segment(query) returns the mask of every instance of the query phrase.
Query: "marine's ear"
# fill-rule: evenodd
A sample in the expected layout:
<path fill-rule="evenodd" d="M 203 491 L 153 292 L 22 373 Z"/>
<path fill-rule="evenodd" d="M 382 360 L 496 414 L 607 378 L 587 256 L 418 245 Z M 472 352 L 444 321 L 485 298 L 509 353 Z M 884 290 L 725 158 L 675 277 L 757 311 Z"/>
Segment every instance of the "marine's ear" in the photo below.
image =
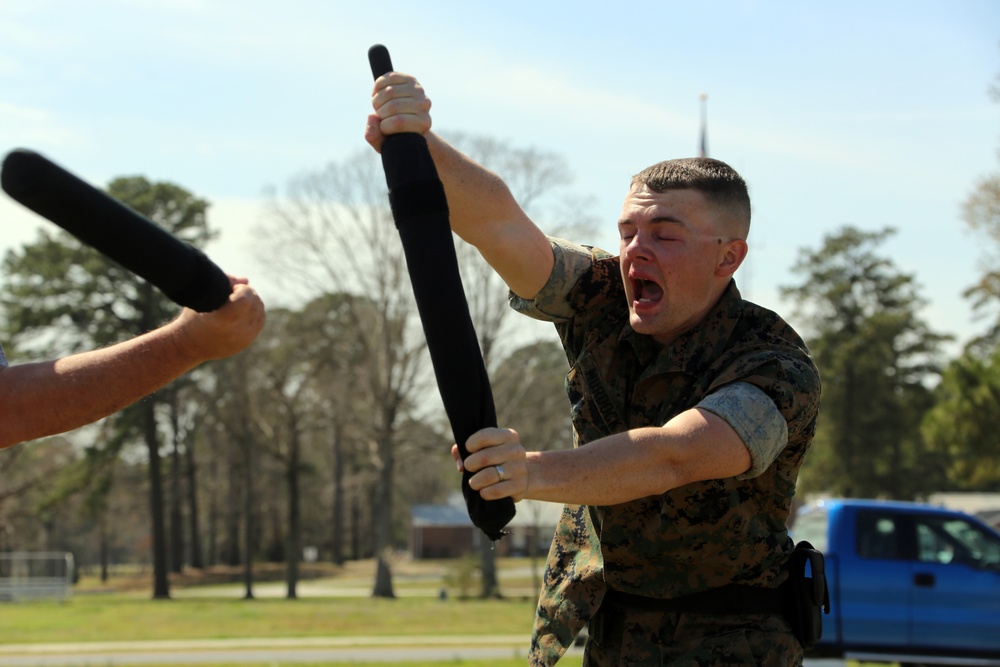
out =
<path fill-rule="evenodd" d="M 718 258 L 718 262 L 716 266 L 716 275 L 720 277 L 728 277 L 732 276 L 742 263 L 748 252 L 748 245 L 746 241 L 738 238 L 721 243 Z"/>

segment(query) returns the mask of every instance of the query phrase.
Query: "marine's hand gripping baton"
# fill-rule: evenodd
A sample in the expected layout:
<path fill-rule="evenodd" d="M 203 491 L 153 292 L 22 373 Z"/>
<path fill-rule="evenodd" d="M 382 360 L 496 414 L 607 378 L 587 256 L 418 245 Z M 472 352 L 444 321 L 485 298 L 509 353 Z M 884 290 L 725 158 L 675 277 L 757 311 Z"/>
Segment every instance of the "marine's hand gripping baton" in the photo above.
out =
<path fill-rule="evenodd" d="M 440 392 L 462 460 L 469 455 L 464 442 L 474 433 L 484 427 L 496 427 L 496 415 L 489 381 L 469 311 L 458 267 L 444 190 L 424 137 L 416 133 L 403 133 L 386 136 L 381 151 L 393 217 L 402 242 L 407 266 Z M 504 534 L 503 529 L 515 514 L 514 502 L 509 498 L 487 502 L 467 484 L 471 474 L 467 470 L 463 476 L 462 489 L 471 521 L 494 541 Z M 375 45 L 368 51 L 372 74 L 376 78 L 393 70 L 388 52 L 383 45 Z"/>

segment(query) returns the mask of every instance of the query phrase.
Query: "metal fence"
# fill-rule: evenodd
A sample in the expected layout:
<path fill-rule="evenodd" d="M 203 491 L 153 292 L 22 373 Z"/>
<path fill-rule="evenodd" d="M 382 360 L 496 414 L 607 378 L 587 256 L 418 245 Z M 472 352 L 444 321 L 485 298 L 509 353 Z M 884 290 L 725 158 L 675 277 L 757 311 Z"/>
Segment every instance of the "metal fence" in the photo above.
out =
<path fill-rule="evenodd" d="M 12 601 L 49 598 L 62 600 L 71 596 L 74 573 L 74 562 L 72 554 L 67 552 L 9 552 L 0 554 L 0 601 Z"/>

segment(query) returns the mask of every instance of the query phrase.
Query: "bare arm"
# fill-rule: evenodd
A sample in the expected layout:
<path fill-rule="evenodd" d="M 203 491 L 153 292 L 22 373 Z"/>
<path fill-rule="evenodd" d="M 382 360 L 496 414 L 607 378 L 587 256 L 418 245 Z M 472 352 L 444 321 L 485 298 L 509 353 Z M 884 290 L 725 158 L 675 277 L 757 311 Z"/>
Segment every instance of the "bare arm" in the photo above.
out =
<path fill-rule="evenodd" d="M 471 160 L 431 132 L 430 101 L 414 78 L 394 71 L 375 81 L 373 103 L 376 113 L 369 116 L 365 134 L 366 140 L 378 151 L 385 136 L 401 132 L 417 132 L 425 136 L 447 196 L 452 229 L 464 240 L 477 248 L 487 261 L 515 293 L 526 299 L 533 298 L 545 284 L 551 271 L 553 260 L 551 246 L 543 233 L 527 216 L 514 199 L 507 186 L 497 175 Z"/>
<path fill-rule="evenodd" d="M 259 297 L 242 279 L 234 280 L 234 290 L 228 303 L 214 313 L 196 313 L 186 308 L 178 318 L 155 330 L 127 341 L 102 349 L 77 354 L 53 361 L 23 364 L 0 369 L 0 448 L 74 429 L 102 418 L 144 397 L 205 361 L 235 354 L 252 343 L 264 324 L 264 309 Z"/>
<path fill-rule="evenodd" d="M 751 466 L 750 454 L 741 439 L 725 420 L 706 410 L 692 408 L 677 416 L 662 427 L 639 428 L 606 437 L 576 449 L 541 452 L 525 452 L 515 431 L 507 429 L 485 429 L 474 434 L 467 444 L 471 453 L 464 466 L 477 473 L 470 478 L 470 485 L 487 500 L 510 496 L 517 500 L 527 498 L 571 504 L 612 505 L 662 493 L 696 481 L 729 477 L 741 474 Z M 499 481 L 497 464 L 504 470 L 504 481 Z"/>

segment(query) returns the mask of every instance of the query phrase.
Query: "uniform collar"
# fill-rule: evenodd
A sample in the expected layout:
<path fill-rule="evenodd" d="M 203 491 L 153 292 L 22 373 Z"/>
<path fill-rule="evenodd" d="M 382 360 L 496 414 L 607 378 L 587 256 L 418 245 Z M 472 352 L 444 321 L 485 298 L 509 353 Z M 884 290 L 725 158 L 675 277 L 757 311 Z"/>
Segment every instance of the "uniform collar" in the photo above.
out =
<path fill-rule="evenodd" d="M 632 349 L 645 376 L 678 371 L 698 375 L 721 355 L 741 315 L 743 301 L 734 279 L 732 279 L 717 303 L 697 326 L 681 335 L 669 345 L 664 346 L 654 340 L 650 335 L 637 333 L 627 321 L 620 332 L 618 342 L 620 346 L 627 345 Z"/>

